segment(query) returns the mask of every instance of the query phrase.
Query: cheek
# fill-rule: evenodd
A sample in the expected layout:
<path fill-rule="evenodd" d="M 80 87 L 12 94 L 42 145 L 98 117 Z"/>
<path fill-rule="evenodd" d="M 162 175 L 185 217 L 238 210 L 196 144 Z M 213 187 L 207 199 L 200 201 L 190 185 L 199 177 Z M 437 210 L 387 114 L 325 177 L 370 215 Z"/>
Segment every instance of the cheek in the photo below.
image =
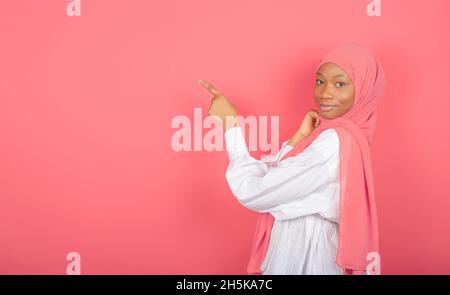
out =
<path fill-rule="evenodd" d="M 342 114 L 346 112 L 350 109 L 352 108 L 353 101 L 353 97 L 351 93 L 347 95 L 349 96 L 343 95 L 338 99 L 339 101 L 339 106 L 337 112 L 338 114 Z"/>
<path fill-rule="evenodd" d="M 354 98 L 354 93 L 351 91 L 348 92 L 343 94 L 341 99 L 340 100 L 341 105 L 346 107 L 347 108 L 351 108 L 353 104 Z"/>
<path fill-rule="evenodd" d="M 319 91 L 318 91 L 317 87 L 313 87 L 313 96 L 316 98 L 318 98 Z"/>

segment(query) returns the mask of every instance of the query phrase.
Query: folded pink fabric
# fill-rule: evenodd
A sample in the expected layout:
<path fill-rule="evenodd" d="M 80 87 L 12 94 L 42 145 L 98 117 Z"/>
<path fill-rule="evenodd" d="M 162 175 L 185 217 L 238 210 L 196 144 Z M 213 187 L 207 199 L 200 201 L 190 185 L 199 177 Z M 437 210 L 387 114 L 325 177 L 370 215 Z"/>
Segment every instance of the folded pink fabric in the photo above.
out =
<path fill-rule="evenodd" d="M 355 98 L 352 108 L 342 116 L 331 120 L 321 117 L 321 123 L 313 132 L 281 159 L 294 156 L 301 152 L 313 142 L 322 131 L 331 128 L 335 129 L 339 137 L 339 148 L 340 163 L 339 167 L 340 183 L 340 213 L 338 247 L 336 262 L 343 270 L 343 274 L 361 274 L 367 270 L 367 255 L 371 252 L 379 252 L 378 225 L 370 149 L 370 145 L 375 128 L 377 112 L 377 104 L 386 84 L 383 69 L 369 50 L 353 43 L 344 43 L 327 53 L 317 67 L 316 72 L 322 64 L 329 62 L 336 64 L 344 70 L 353 81 L 355 88 Z M 274 219 L 270 213 L 259 213 L 252 244 L 251 255 L 247 270 L 248 274 L 262 274 L 260 267 L 267 251 Z"/>

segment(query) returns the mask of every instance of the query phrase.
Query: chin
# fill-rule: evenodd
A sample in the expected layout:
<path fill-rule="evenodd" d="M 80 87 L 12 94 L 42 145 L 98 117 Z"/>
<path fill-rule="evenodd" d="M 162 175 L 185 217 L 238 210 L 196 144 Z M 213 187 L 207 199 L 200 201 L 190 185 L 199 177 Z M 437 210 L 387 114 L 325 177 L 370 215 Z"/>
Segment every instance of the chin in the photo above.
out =
<path fill-rule="evenodd" d="M 336 116 L 333 114 L 332 113 L 319 111 L 320 116 L 324 117 L 322 118 L 330 119 L 334 119 Z"/>

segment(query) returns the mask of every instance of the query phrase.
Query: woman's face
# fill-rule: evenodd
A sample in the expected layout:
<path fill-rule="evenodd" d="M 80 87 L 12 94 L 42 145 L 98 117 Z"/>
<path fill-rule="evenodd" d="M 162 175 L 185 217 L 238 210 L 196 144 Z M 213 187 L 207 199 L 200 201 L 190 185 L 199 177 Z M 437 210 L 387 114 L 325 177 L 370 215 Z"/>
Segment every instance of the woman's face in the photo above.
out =
<path fill-rule="evenodd" d="M 321 65 L 316 74 L 316 81 L 314 89 L 314 96 L 319 109 L 319 114 L 326 119 L 333 119 L 341 116 L 351 109 L 354 101 L 355 91 L 353 82 L 343 69 L 333 63 L 326 63 Z"/>

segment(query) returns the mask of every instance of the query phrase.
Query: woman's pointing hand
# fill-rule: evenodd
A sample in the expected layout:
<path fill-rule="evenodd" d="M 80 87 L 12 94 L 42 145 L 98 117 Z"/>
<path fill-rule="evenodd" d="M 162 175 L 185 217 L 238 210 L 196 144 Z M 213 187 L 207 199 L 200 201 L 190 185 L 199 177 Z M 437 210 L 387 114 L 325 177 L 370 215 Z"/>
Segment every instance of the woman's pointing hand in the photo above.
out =
<path fill-rule="evenodd" d="M 215 121 L 221 124 L 225 131 L 233 127 L 238 126 L 237 118 L 238 114 L 236 109 L 234 105 L 214 86 L 208 82 L 203 80 L 197 81 L 208 90 L 213 96 L 211 99 L 211 103 L 208 109 L 208 115 L 212 116 Z"/>

